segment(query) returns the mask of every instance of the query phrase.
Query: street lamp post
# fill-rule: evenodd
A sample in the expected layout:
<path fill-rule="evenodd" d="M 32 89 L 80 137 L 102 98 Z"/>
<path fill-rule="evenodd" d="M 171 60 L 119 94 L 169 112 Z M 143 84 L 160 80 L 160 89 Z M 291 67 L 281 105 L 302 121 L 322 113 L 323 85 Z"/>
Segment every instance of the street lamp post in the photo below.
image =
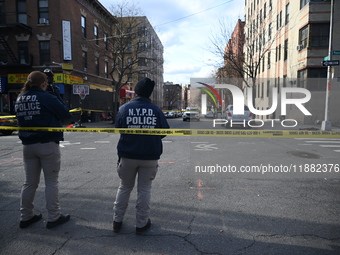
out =
<path fill-rule="evenodd" d="M 327 82 L 326 91 L 325 110 L 325 118 L 323 122 L 322 120 L 321 130 L 326 131 L 330 131 L 331 129 L 331 121 L 328 120 L 329 104 L 329 95 L 331 88 L 331 80 L 332 70 L 332 66 L 328 65 L 327 70 Z M 332 60 L 332 42 L 333 28 L 333 24 L 334 4 L 334 0 L 331 0 L 331 5 L 330 24 L 329 43 L 328 60 Z"/>

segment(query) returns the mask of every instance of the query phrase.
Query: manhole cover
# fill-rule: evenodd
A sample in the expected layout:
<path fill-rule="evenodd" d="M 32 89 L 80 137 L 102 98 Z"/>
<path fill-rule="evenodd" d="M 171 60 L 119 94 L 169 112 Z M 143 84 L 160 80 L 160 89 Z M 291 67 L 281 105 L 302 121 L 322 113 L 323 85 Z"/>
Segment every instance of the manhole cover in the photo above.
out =
<path fill-rule="evenodd" d="M 289 154 L 293 156 L 302 158 L 317 159 L 321 158 L 321 156 L 317 154 L 307 152 L 299 151 L 289 151 L 291 152 L 286 152 Z"/>

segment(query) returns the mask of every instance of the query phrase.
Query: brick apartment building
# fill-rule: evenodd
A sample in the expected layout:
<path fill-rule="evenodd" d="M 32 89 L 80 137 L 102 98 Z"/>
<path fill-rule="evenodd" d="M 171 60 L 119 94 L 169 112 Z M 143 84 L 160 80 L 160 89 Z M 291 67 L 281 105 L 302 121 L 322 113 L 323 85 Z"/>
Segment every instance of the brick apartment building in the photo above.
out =
<path fill-rule="evenodd" d="M 0 0 L 0 75 L 1 79 L 0 102 L 0 111 L 14 114 L 13 105 L 30 71 L 38 70 L 42 71 L 48 68 L 55 73 L 54 84 L 59 87 L 63 98 L 71 110 L 80 106 L 86 109 L 93 110 L 93 120 L 97 120 L 101 111 L 112 111 L 114 106 L 112 80 L 110 76 L 112 64 L 112 43 L 109 39 L 114 37 L 112 26 L 117 22 L 117 18 L 112 15 L 98 0 L 39 0 L 35 1 L 17 0 Z M 72 92 L 75 85 L 87 85 L 89 94 L 81 104 L 80 96 Z M 162 60 L 163 46 L 159 44 L 156 51 L 161 55 L 161 64 L 158 70 L 157 77 L 149 77 L 157 80 L 160 85 L 163 81 L 163 64 Z M 134 95 L 130 90 L 134 86 L 125 86 L 119 92 L 124 99 L 123 103 Z M 156 92 L 154 98 L 161 98 Z M 132 84 L 136 83 L 133 79 Z"/>
<path fill-rule="evenodd" d="M 244 48 L 246 64 L 252 62 L 256 68 L 256 76 L 255 107 L 261 110 L 269 109 L 272 104 L 271 94 L 273 88 L 277 88 L 280 94 L 283 87 L 300 87 L 311 91 L 311 100 L 304 106 L 311 112 L 313 116 L 306 116 L 295 107 L 288 106 L 286 118 L 297 119 L 300 123 L 315 123 L 324 119 L 325 113 L 325 103 L 327 83 L 327 67 L 322 64 L 329 51 L 330 29 L 330 22 L 331 12 L 333 12 L 333 22 L 332 41 L 333 49 L 332 60 L 340 60 L 340 52 L 339 13 L 340 8 L 339 1 L 334 0 L 334 10 L 331 9 L 331 0 L 303 0 L 299 1 L 285 0 L 281 1 L 269 0 L 245 0 L 245 44 Z M 340 95 L 339 82 L 340 70 L 339 66 L 332 66 L 331 70 L 332 74 L 332 83 L 329 104 L 329 118 L 332 123 L 340 123 L 338 111 L 340 105 L 338 99 Z M 270 116 L 257 116 L 257 118 L 279 118 L 278 114 Z"/>
<path fill-rule="evenodd" d="M 164 100 L 163 98 L 163 109 L 166 110 L 171 110 L 175 109 L 178 110 L 182 110 L 182 108 L 184 108 L 182 97 L 182 86 L 178 84 L 173 84 L 173 82 L 165 82 L 163 88 L 164 92 L 163 93 Z"/>
<path fill-rule="evenodd" d="M 243 86 L 243 81 L 239 71 L 238 67 L 242 67 L 244 59 L 244 51 L 245 37 L 244 32 L 245 22 L 238 19 L 234 29 L 228 42 L 224 50 L 224 63 L 223 67 L 219 68 L 216 74 L 217 83 L 222 84 L 232 84 L 240 88 L 244 87 Z M 223 95 L 223 102 L 222 109 L 226 109 L 228 105 L 233 103 L 232 98 L 230 91 L 222 91 L 221 89 L 217 89 L 220 90 L 220 95 Z"/>

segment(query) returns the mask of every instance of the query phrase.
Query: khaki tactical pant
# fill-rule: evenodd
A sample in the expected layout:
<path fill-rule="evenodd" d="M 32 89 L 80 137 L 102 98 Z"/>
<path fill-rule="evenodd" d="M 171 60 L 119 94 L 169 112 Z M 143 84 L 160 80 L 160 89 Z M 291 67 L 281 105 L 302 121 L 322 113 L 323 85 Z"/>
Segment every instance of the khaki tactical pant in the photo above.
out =
<path fill-rule="evenodd" d="M 21 221 L 25 221 L 28 220 L 34 216 L 34 198 L 40 181 L 41 169 L 44 171 L 46 208 L 48 211 L 48 221 L 56 221 L 60 216 L 60 210 L 58 192 L 58 179 L 60 168 L 60 157 L 61 159 L 59 143 L 53 142 L 49 142 L 47 143 L 37 143 L 23 146 L 23 156 L 26 179 L 21 192 L 21 205 L 20 209 L 21 215 Z"/>
<path fill-rule="evenodd" d="M 136 227 L 140 228 L 145 226 L 149 218 L 150 209 L 151 187 L 152 182 L 157 174 L 158 166 L 158 160 L 140 160 L 124 158 L 121 158 L 117 170 L 118 174 L 121 179 L 121 182 L 117 193 L 116 200 L 114 204 L 114 215 L 113 220 L 117 222 L 121 222 L 127 209 L 131 191 L 133 190 L 135 184 L 135 180 L 138 173 L 137 182 L 137 192 L 136 215 Z"/>

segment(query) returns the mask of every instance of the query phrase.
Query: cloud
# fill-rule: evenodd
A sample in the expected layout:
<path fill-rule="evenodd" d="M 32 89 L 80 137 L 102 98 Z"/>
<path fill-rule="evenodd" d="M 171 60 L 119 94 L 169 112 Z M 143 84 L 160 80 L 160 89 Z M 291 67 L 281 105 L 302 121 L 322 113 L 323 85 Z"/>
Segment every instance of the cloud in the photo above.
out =
<path fill-rule="evenodd" d="M 210 39 L 213 34 L 218 33 L 219 25 L 219 19 L 225 18 L 230 24 L 230 31 L 232 31 L 238 18 L 243 19 L 244 1 L 236 0 L 228 0 L 224 1 L 216 0 L 161 0 L 141 0 L 138 2 L 131 0 L 124 0 L 128 2 L 135 2 L 142 10 L 144 14 L 153 26 L 163 44 L 164 50 L 164 81 L 169 81 L 180 84 L 188 84 L 190 81 L 190 77 L 199 76 L 205 77 L 210 76 L 215 67 L 214 66 L 215 61 L 210 61 L 210 59 L 216 59 L 217 56 L 208 51 L 208 45 L 211 44 Z M 99 0 L 107 9 L 114 3 L 110 0 Z"/>

